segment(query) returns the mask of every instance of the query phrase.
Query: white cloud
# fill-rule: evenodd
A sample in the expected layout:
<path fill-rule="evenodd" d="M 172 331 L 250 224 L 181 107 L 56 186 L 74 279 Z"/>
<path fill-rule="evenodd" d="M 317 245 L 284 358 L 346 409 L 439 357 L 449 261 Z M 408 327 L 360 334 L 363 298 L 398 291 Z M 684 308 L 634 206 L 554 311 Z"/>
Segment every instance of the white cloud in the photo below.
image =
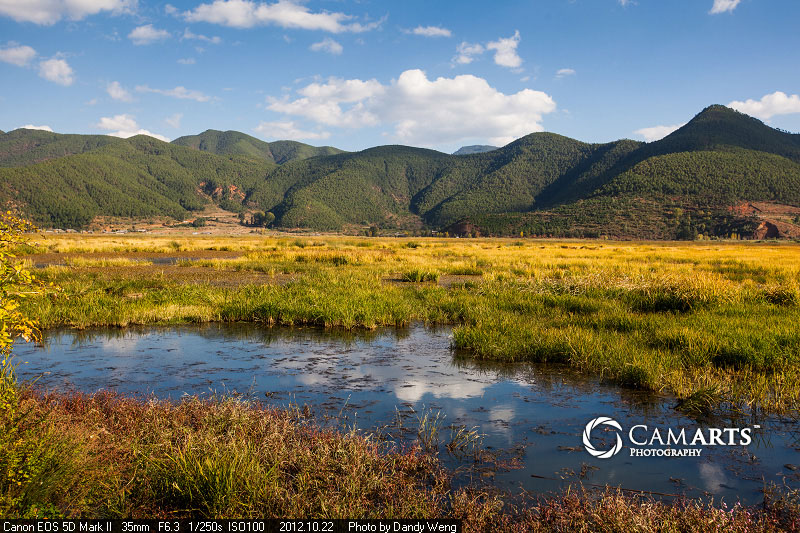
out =
<path fill-rule="evenodd" d="M 428 37 L 451 37 L 452 35 L 451 30 L 442 27 L 432 26 L 422 27 L 424 26 L 419 26 L 411 30 L 406 32 L 416 35 Z"/>
<path fill-rule="evenodd" d="M 311 139 L 325 139 L 330 137 L 330 133 L 326 131 L 310 131 L 301 129 L 294 121 L 281 122 L 278 121 L 274 122 L 262 122 L 253 130 L 268 139 L 284 140 Z"/>
<path fill-rule="evenodd" d="M 437 380 L 434 384 L 429 380 L 408 377 L 394 385 L 394 393 L 401 402 L 419 403 L 427 394 L 436 398 L 447 398 L 456 399 L 477 398 L 482 396 L 489 385 L 485 383 L 478 383 L 461 379 L 457 376 L 437 376 Z"/>
<path fill-rule="evenodd" d="M 17 129 L 43 130 L 42 131 L 54 132 L 53 131 L 53 130 L 50 126 L 44 125 L 37 126 L 30 124 L 27 125 L 21 126 Z"/>
<path fill-rule="evenodd" d="M 706 490 L 711 493 L 719 493 L 721 488 L 728 485 L 728 480 L 726 474 L 719 465 L 707 463 L 699 464 L 699 474 L 705 485 Z"/>
<path fill-rule="evenodd" d="M 72 69 L 69 65 L 66 60 L 60 59 L 50 59 L 39 62 L 39 73 L 40 77 L 64 86 L 70 86 L 74 81 L 74 73 Z"/>
<path fill-rule="evenodd" d="M 640 135 L 648 142 L 656 141 L 668 135 L 683 126 L 685 124 L 679 124 L 677 125 L 661 125 L 644 128 L 634 131 L 634 133 Z"/>
<path fill-rule="evenodd" d="M 199 91 L 193 90 L 189 90 L 182 86 L 178 86 L 172 89 L 155 89 L 145 85 L 136 86 L 136 92 L 155 93 L 173 97 L 180 99 L 188 99 L 200 102 L 207 102 L 212 98 Z"/>
<path fill-rule="evenodd" d="M 182 113 L 175 113 L 164 120 L 166 124 L 175 129 L 180 128 L 180 126 L 183 115 Z"/>
<path fill-rule="evenodd" d="M 169 139 L 165 137 L 140 128 L 133 116 L 125 114 L 108 117 L 101 117 L 100 121 L 94 126 L 100 129 L 110 131 L 109 135 L 117 137 L 126 138 L 136 135 L 146 135 L 169 143 Z"/>
<path fill-rule="evenodd" d="M 132 102 L 133 99 L 130 93 L 117 81 L 113 81 L 107 85 L 106 91 L 110 95 L 112 99 L 125 102 Z"/>
<path fill-rule="evenodd" d="M 0 0 L 0 14 L 10 17 L 19 22 L 30 22 L 41 25 L 51 25 L 65 17 L 74 20 L 79 20 L 89 15 L 93 15 L 105 10 L 117 14 L 131 12 L 136 8 L 137 0 Z"/>
<path fill-rule="evenodd" d="M 20 67 L 25 66 L 36 56 L 36 52 L 31 46 L 12 46 L 16 43 L 9 43 L 6 48 L 0 49 L 0 61 L 12 64 Z"/>
<path fill-rule="evenodd" d="M 561 68 L 563 69 L 559 69 L 556 73 L 556 78 L 562 78 L 568 76 L 575 75 L 576 71 L 574 69 L 568 68 Z"/>
<path fill-rule="evenodd" d="M 177 15 L 179 12 L 178 8 L 170 4 L 166 4 L 164 7 L 164 10 L 167 15 Z"/>
<path fill-rule="evenodd" d="M 170 34 L 168 31 L 154 28 L 153 24 L 147 24 L 136 28 L 129 33 L 128 38 L 136 45 L 148 45 L 169 38 Z"/>
<path fill-rule="evenodd" d="M 199 40 L 213 44 L 220 44 L 223 40 L 218 36 L 209 37 L 201 34 L 195 34 L 186 28 L 183 35 L 183 39 Z"/>
<path fill-rule="evenodd" d="M 728 107 L 758 118 L 767 120 L 774 116 L 795 113 L 800 113 L 800 96 L 796 94 L 790 96 L 780 91 L 777 91 L 773 93 L 765 95 L 758 101 L 750 99 L 743 101 L 734 101 L 728 104 Z"/>
<path fill-rule="evenodd" d="M 453 62 L 459 64 L 469 64 L 474 60 L 475 56 L 483 54 L 485 50 L 481 44 L 472 44 L 467 42 L 463 42 L 457 46 L 457 55 L 453 58 Z"/>
<path fill-rule="evenodd" d="M 341 44 L 334 40 L 330 38 L 326 38 L 321 41 L 314 43 L 310 46 L 310 50 L 315 51 L 323 51 L 335 55 L 339 55 L 343 53 L 343 48 Z"/>
<path fill-rule="evenodd" d="M 741 0 L 715 0 L 709 14 L 717 14 L 725 12 L 733 11 L 739 4 Z"/>
<path fill-rule="evenodd" d="M 518 45 L 520 41 L 520 32 L 516 30 L 514 35 L 508 38 L 501 38 L 496 41 L 491 41 L 484 46 L 480 44 L 464 42 L 458 45 L 456 55 L 451 62 L 454 64 L 469 64 L 478 56 L 489 50 L 494 50 L 494 62 L 498 65 L 518 70 L 523 61 L 516 51 Z"/>
<path fill-rule="evenodd" d="M 193 10 L 184 13 L 184 18 L 190 22 L 206 22 L 240 28 L 247 28 L 263 25 L 274 25 L 285 28 L 328 31 L 333 33 L 369 31 L 380 26 L 384 20 L 365 24 L 351 21 L 354 17 L 343 13 L 333 12 L 314 13 L 304 6 L 289 0 L 279 0 L 273 4 L 255 2 L 250 0 L 215 0 L 211 3 L 200 5 Z"/>
<path fill-rule="evenodd" d="M 180 64 L 187 65 L 192 65 L 196 64 L 196 60 L 193 58 L 181 58 L 176 61 Z"/>
<path fill-rule="evenodd" d="M 459 141 L 465 139 L 484 139 L 493 144 L 504 144 L 529 133 L 542 130 L 542 115 L 556 110 L 556 104 L 550 96 L 542 92 L 525 89 L 514 94 L 505 94 L 490 86 L 486 80 L 472 75 L 467 75 L 429 80 L 423 71 L 414 69 L 403 72 L 397 79 L 386 85 L 374 79 L 365 81 L 331 78 L 325 83 L 313 83 L 297 91 L 300 98 L 268 98 L 268 110 L 301 117 L 326 126 L 357 128 L 373 126 L 390 126 L 393 130 L 390 135 L 403 142 L 418 145 L 434 145 Z"/>
<path fill-rule="evenodd" d="M 486 45 L 486 50 L 495 50 L 494 62 L 498 65 L 511 68 L 517 68 L 522 64 L 522 60 L 517 53 L 516 49 L 520 41 L 520 34 L 518 29 L 513 36 L 509 38 L 501 38 L 496 41 L 490 42 Z"/>
<path fill-rule="evenodd" d="M 139 127 L 132 115 L 122 114 L 111 117 L 101 117 L 100 121 L 96 125 L 96 127 L 106 130 L 113 130 L 117 129 L 122 130 L 135 130 Z"/>
<path fill-rule="evenodd" d="M 268 109 L 290 115 L 303 116 L 321 124 L 343 127 L 349 127 L 356 128 L 378 124 L 379 120 L 377 116 L 367 109 L 370 102 L 379 96 L 385 91 L 385 87 L 376 80 L 363 81 L 358 79 L 346 80 L 331 78 L 327 84 L 313 83 L 298 91 L 302 97 L 292 101 L 287 96 L 280 100 L 272 98 L 268 99 Z M 343 109 L 342 104 L 351 106 L 347 109 Z"/>

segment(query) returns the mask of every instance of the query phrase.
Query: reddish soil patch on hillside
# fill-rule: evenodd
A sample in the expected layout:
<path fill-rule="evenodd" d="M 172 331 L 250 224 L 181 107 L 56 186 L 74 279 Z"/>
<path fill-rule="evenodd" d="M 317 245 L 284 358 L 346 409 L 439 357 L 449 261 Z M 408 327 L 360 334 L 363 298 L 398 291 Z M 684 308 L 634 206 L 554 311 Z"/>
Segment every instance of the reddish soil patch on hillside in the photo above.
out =
<path fill-rule="evenodd" d="M 800 207 L 766 202 L 743 202 L 731 207 L 730 211 L 734 214 L 743 217 L 755 217 L 761 220 L 752 237 L 756 239 L 787 238 L 800 238 L 800 226 L 796 222 L 800 216 Z"/>

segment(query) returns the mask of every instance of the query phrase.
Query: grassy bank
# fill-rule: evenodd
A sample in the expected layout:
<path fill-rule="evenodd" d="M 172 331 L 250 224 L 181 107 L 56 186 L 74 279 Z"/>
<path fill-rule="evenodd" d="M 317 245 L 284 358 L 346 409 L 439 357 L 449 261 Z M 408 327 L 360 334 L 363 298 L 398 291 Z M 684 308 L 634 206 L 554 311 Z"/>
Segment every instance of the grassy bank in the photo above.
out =
<path fill-rule="evenodd" d="M 640 243 L 482 239 L 398 239 L 331 237 L 286 238 L 251 236 L 234 239 L 195 237 L 180 238 L 66 236 L 39 238 L 28 249 L 27 261 L 61 263 L 37 271 L 40 277 L 62 286 L 63 293 L 28 299 L 24 312 L 39 319 L 43 327 L 70 326 L 79 327 L 217 321 L 252 321 L 280 325 L 311 324 L 328 327 L 363 328 L 406 325 L 414 321 L 457 325 L 452 343 L 464 356 L 493 360 L 562 363 L 626 386 L 670 393 L 684 400 L 684 408 L 695 412 L 722 405 L 771 411 L 797 411 L 800 397 L 800 245 L 751 243 Z M 171 264 L 158 263 L 158 257 L 170 258 Z"/>
<path fill-rule="evenodd" d="M 592 492 L 572 491 L 536 500 L 514 498 L 480 487 L 452 488 L 450 474 L 441 468 L 436 458 L 417 448 L 398 449 L 361 434 L 322 430 L 298 411 L 279 410 L 232 399 L 200 400 L 192 397 L 177 404 L 129 399 L 108 394 L 41 395 L 15 384 L 10 366 L 3 367 L 0 385 L 0 517 L 128 517 L 161 518 L 196 517 L 456 518 L 464 520 L 465 531 L 794 531 L 800 529 L 800 503 L 794 493 L 770 496 L 758 507 L 715 506 L 708 502 L 686 501 L 663 502 L 610 490 Z"/>

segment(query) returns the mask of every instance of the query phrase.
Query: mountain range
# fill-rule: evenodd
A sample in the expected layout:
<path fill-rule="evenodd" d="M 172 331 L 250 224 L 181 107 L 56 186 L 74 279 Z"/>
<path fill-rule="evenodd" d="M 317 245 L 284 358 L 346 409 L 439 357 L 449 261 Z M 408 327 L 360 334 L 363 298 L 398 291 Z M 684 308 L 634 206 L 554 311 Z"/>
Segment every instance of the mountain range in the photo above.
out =
<path fill-rule="evenodd" d="M 451 234 L 528 235 L 672 239 L 702 236 L 800 237 L 800 135 L 773 129 L 757 119 L 716 104 L 703 110 L 685 125 L 659 141 L 645 143 L 626 139 L 594 145 L 552 133 L 533 133 L 502 147 L 465 147 L 459 156 L 409 146 L 382 146 L 349 153 L 330 147 L 315 147 L 292 141 L 265 142 L 239 132 L 210 130 L 167 143 L 143 135 L 124 139 L 99 135 L 69 135 L 22 129 L 0 134 L 0 204 L 21 212 L 43 226 L 82 227 L 98 216 L 189 218 L 212 202 L 229 211 L 273 213 L 273 227 L 347 231 L 361 231 L 371 226 L 384 231 L 446 231 Z"/>

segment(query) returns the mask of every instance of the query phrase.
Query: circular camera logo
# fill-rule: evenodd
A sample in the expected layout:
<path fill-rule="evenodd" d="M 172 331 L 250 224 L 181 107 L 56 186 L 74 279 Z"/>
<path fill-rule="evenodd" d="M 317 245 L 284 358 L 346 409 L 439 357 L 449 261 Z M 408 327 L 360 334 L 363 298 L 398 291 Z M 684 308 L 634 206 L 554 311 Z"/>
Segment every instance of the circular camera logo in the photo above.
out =
<path fill-rule="evenodd" d="M 604 459 L 612 457 L 622 450 L 623 444 L 620 434 L 616 432 L 616 444 L 609 450 L 598 450 L 591 444 L 591 433 L 593 429 L 599 425 L 607 425 L 622 431 L 620 424 L 610 417 L 601 416 L 591 420 L 587 424 L 583 433 L 583 443 L 587 452 L 593 456 L 599 458 Z"/>

